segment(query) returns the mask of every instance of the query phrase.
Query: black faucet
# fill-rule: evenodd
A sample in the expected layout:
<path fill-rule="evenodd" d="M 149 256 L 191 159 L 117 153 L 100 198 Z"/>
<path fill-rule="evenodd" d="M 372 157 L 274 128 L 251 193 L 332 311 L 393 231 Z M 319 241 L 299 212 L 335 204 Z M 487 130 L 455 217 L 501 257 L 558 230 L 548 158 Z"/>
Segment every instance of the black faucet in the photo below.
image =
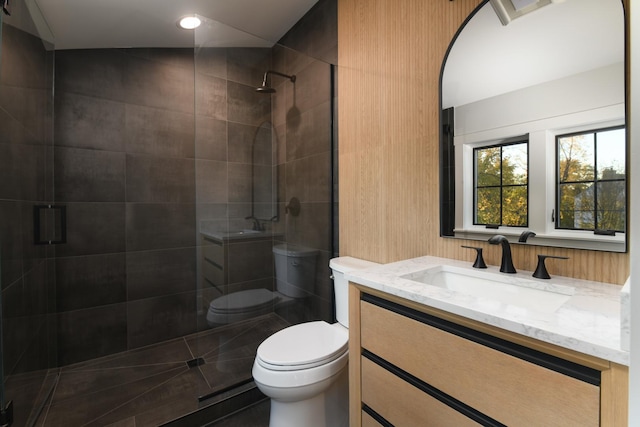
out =
<path fill-rule="evenodd" d="M 522 232 L 520 236 L 519 237 L 518 242 L 523 243 L 525 243 L 529 237 L 535 237 L 536 235 L 536 233 L 532 231 L 527 230 L 527 231 Z"/>
<path fill-rule="evenodd" d="M 494 245 L 501 244 L 502 246 L 502 258 L 501 263 L 500 272 L 515 274 L 516 270 L 513 264 L 510 246 L 508 239 L 502 235 L 495 235 L 488 240 L 489 243 Z"/>
<path fill-rule="evenodd" d="M 261 223 L 260 222 L 255 216 L 251 215 L 247 217 L 244 218 L 253 220 L 253 230 L 258 231 L 264 231 L 264 230 Z"/>

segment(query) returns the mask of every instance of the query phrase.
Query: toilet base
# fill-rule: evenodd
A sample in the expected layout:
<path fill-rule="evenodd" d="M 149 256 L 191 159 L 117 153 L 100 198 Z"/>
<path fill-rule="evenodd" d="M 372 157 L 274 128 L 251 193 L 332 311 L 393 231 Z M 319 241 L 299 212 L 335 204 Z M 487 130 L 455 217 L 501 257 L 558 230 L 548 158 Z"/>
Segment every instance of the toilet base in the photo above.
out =
<path fill-rule="evenodd" d="M 292 401 L 281 400 L 276 397 L 271 397 L 270 418 L 269 427 L 349 427 L 348 406 L 348 370 L 346 366 L 337 376 L 324 380 L 332 383 L 326 390 L 304 400 Z"/>

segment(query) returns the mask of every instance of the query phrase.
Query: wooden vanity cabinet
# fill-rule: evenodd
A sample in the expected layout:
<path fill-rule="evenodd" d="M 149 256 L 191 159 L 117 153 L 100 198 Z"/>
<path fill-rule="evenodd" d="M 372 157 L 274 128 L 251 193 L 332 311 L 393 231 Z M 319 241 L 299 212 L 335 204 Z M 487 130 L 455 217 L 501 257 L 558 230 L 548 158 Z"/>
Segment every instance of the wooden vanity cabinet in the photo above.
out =
<path fill-rule="evenodd" d="M 350 426 L 417 426 L 564 426 L 626 426 L 626 407 L 627 368 L 609 362 L 572 352 L 490 327 L 387 295 L 361 289 L 352 283 L 350 290 Z"/>
<path fill-rule="evenodd" d="M 218 289 L 222 286 L 227 284 L 228 266 L 227 268 L 228 250 L 228 246 L 221 240 L 209 238 L 203 236 L 201 244 L 202 256 L 202 276 L 203 283 Z"/>

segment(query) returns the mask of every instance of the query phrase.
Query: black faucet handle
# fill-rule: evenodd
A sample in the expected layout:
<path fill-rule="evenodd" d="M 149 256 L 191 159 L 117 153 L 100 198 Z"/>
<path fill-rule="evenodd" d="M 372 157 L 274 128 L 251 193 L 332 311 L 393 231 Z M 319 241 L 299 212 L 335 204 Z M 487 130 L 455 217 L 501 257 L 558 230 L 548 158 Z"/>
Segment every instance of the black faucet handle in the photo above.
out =
<path fill-rule="evenodd" d="M 546 268 L 545 261 L 547 258 L 558 259 L 569 259 L 569 257 L 559 256 L 548 255 L 544 255 L 538 254 L 538 263 L 535 271 L 532 276 L 536 278 L 543 279 L 549 279 L 551 278 Z"/>
<path fill-rule="evenodd" d="M 482 247 L 478 247 L 462 245 L 460 247 L 472 249 L 476 250 L 476 258 L 473 267 L 483 269 L 487 268 L 487 266 L 483 258 L 483 256 L 482 252 L 483 248 Z"/>

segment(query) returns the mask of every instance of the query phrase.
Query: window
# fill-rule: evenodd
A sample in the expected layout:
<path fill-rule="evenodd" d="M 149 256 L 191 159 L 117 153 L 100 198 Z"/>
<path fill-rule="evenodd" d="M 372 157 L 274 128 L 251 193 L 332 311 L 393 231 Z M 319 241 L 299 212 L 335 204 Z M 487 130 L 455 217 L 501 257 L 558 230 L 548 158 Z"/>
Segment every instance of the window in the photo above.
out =
<path fill-rule="evenodd" d="M 625 127 L 614 127 L 556 136 L 557 168 L 556 229 L 591 230 L 599 234 L 611 234 L 625 231 L 626 214 Z"/>
<path fill-rule="evenodd" d="M 474 221 L 474 225 L 528 227 L 528 142 L 524 140 L 485 147 L 474 148 Z"/>

